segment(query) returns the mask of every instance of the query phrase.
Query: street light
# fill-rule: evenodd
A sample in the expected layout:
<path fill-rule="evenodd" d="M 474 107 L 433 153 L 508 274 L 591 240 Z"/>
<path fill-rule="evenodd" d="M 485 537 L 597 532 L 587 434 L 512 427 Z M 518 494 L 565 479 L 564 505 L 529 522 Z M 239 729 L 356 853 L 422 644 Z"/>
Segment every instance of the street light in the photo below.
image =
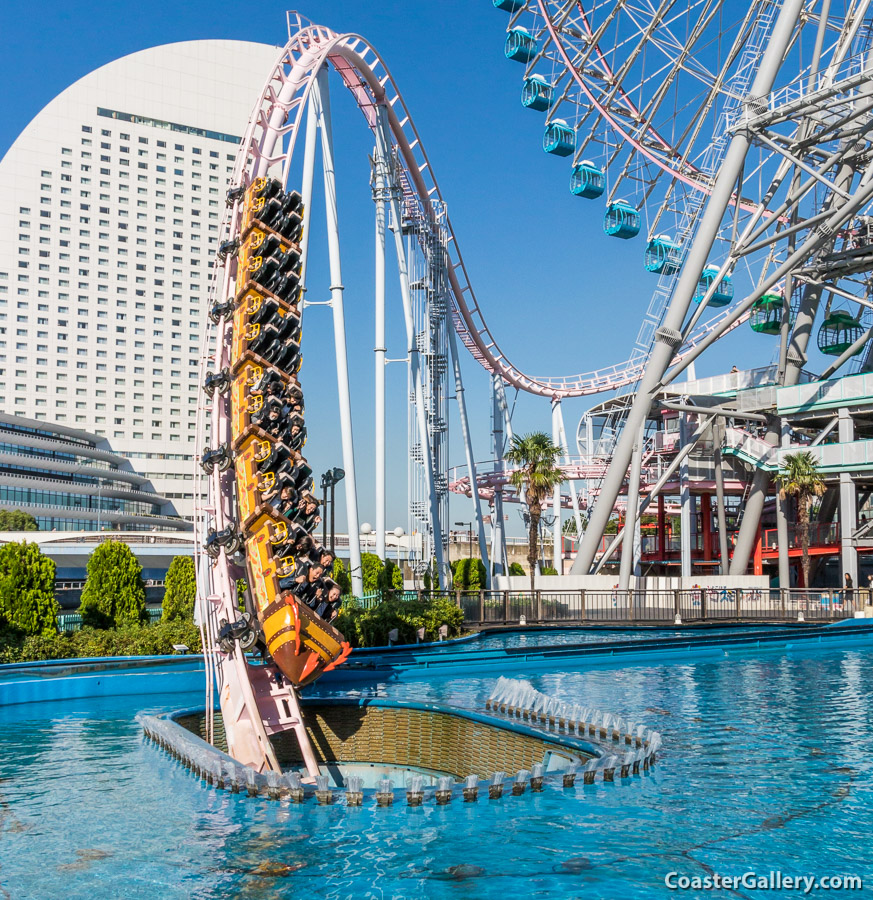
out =
<path fill-rule="evenodd" d="M 472 557 L 473 555 L 472 549 L 473 539 L 473 522 L 455 522 L 455 525 L 458 526 L 469 525 L 469 556 Z"/>
<path fill-rule="evenodd" d="M 396 549 L 396 559 L 398 568 L 400 568 L 399 564 L 400 560 L 400 540 L 405 534 L 405 530 L 399 526 L 394 529 L 393 533 L 397 540 Z"/>
<path fill-rule="evenodd" d="M 366 553 L 367 551 L 368 544 L 367 540 L 368 536 L 373 533 L 373 528 L 369 523 L 365 522 L 360 527 L 360 534 L 365 537 L 364 550 Z"/>
<path fill-rule="evenodd" d="M 335 486 L 344 478 L 345 474 L 343 469 L 336 467 L 321 475 L 321 486 L 323 490 L 323 506 L 325 507 L 323 521 L 323 544 L 327 544 L 327 515 L 326 508 L 328 487 L 330 490 L 330 547 L 331 553 L 335 555 L 335 504 L 334 500 L 335 496 Z"/>

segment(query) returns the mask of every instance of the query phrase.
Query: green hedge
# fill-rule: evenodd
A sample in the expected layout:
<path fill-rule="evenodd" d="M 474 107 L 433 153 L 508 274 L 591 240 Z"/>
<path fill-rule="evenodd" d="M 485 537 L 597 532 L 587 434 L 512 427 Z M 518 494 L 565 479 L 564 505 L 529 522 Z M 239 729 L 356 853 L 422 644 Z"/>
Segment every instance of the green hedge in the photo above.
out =
<path fill-rule="evenodd" d="M 481 559 L 470 557 L 458 559 L 453 565 L 453 586 L 455 590 L 467 591 L 485 589 L 487 585 L 487 570 Z"/>
<path fill-rule="evenodd" d="M 108 540 L 98 545 L 89 557 L 87 565 L 87 578 L 81 597 L 79 612 L 85 625 L 100 628 L 124 627 L 147 622 L 145 587 L 142 577 L 142 567 L 128 545 L 119 541 Z"/>
<path fill-rule="evenodd" d="M 448 626 L 448 637 L 455 637 L 460 634 L 463 623 L 463 612 L 450 600 L 444 597 L 438 597 L 426 602 L 394 600 L 386 600 L 369 609 L 364 609 L 354 600 L 346 601 L 339 616 L 333 624 L 341 631 L 353 647 L 387 646 L 389 632 L 396 628 L 399 634 L 397 643 L 416 643 L 417 632 L 420 628 L 425 627 L 425 641 L 439 640 L 439 627 L 444 624 Z"/>
<path fill-rule="evenodd" d="M 162 621 L 167 622 L 176 620 L 193 621 L 193 616 L 196 598 L 196 585 L 195 566 L 193 557 L 177 556 L 172 560 L 167 573 L 165 583 L 165 590 L 162 606 Z"/>
<path fill-rule="evenodd" d="M 102 629 L 84 628 L 78 631 L 45 636 L 27 636 L 22 631 L 8 627 L 0 630 L 0 663 L 9 663 L 58 659 L 124 656 L 144 656 L 173 654 L 173 644 L 186 644 L 193 653 L 201 652 L 200 631 L 191 621 L 176 621 L 151 625 L 131 625 L 116 629 Z"/>
<path fill-rule="evenodd" d="M 38 544 L 24 542 L 7 544 L 0 549 L 0 623 L 30 635 L 51 635 L 57 632 L 56 621 L 59 607 L 54 597 L 54 586 L 56 570 L 54 561 L 42 554 Z"/>

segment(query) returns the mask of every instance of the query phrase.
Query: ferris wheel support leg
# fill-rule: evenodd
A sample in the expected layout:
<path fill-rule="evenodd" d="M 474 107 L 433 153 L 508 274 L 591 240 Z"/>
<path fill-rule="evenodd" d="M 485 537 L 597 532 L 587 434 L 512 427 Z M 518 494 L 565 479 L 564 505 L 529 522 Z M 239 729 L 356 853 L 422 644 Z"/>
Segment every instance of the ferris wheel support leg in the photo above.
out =
<path fill-rule="evenodd" d="M 739 529 L 729 571 L 729 575 L 741 575 L 746 574 L 750 558 L 759 535 L 759 525 L 771 479 L 770 475 L 765 469 L 757 469 L 753 477 L 751 490 L 744 506 L 742 522 Z M 769 428 L 765 439 L 769 443 L 775 443 L 778 439 L 778 431 L 774 428 Z"/>
<path fill-rule="evenodd" d="M 697 234 L 690 248 L 661 327 L 657 331 L 652 353 L 602 487 L 601 492 L 572 569 L 573 574 L 588 574 L 626 474 L 637 432 L 644 422 L 660 381 L 681 338 L 682 327 L 702 272 L 733 194 L 737 177 L 751 145 L 751 135 L 738 132 L 731 140 L 701 219 Z M 779 13 L 769 42 L 749 93 L 753 98 L 769 94 L 791 41 L 795 25 L 803 8 L 804 0 L 786 0 Z"/>
<path fill-rule="evenodd" d="M 313 95 L 321 136 L 331 286 L 330 290 L 333 318 L 343 462 L 345 470 L 345 494 L 349 540 L 350 568 L 353 592 L 357 596 L 362 596 L 363 590 L 359 522 L 357 504 L 354 451 L 344 313 L 337 202 L 329 94 L 326 68 L 322 68 L 313 87 Z"/>
<path fill-rule="evenodd" d="M 454 328 L 450 322 L 447 330 L 449 349 L 454 377 L 456 401 L 458 406 L 459 417 L 467 464 L 472 488 L 475 522 L 477 529 L 480 556 L 486 571 L 486 588 L 491 589 L 491 571 L 480 498 L 478 490 L 477 474 L 467 414 L 465 396 Z"/>
<path fill-rule="evenodd" d="M 643 429 L 639 428 L 633 450 L 631 470 L 628 485 L 627 503 L 625 519 L 625 531 L 626 537 L 623 542 L 620 566 L 619 589 L 625 591 L 629 589 L 634 560 L 634 537 L 637 531 L 639 499 L 642 453 Z"/>
<path fill-rule="evenodd" d="M 391 212 L 398 270 L 406 330 L 409 364 L 413 379 L 415 404 L 418 435 L 424 461 L 434 545 L 434 552 L 441 588 L 448 589 L 450 580 L 442 539 L 442 526 L 435 480 L 433 455 L 427 421 L 427 412 L 425 408 L 421 361 L 417 344 L 406 254 L 403 241 L 402 218 L 397 191 L 393 189 L 389 195 L 389 205 Z M 378 155 L 387 156 L 388 142 L 384 118 L 379 118 L 379 126 L 375 130 Z"/>

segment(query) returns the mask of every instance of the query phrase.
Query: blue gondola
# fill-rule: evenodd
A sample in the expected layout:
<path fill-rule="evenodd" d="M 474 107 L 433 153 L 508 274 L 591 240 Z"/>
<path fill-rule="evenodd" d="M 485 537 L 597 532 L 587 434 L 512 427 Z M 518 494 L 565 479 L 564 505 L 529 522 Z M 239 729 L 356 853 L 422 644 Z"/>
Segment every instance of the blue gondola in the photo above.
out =
<path fill-rule="evenodd" d="M 708 306 L 716 308 L 728 305 L 734 297 L 734 288 L 730 278 L 727 274 L 722 280 L 708 301 Z M 695 302 L 700 303 L 719 273 L 719 267 L 707 265 L 701 274 L 694 297 Z"/>
<path fill-rule="evenodd" d="M 682 261 L 682 252 L 680 247 L 666 235 L 657 235 L 648 242 L 645 254 L 645 266 L 646 270 L 657 274 L 672 275 L 679 271 Z"/>
<path fill-rule="evenodd" d="M 818 331 L 817 340 L 818 347 L 821 352 L 828 355 L 840 356 L 850 348 L 863 334 L 864 330 L 859 321 L 846 311 L 842 310 L 835 310 L 826 317 Z M 864 350 L 863 346 L 858 348 L 853 355 L 857 355 Z"/>
<path fill-rule="evenodd" d="M 608 204 L 605 215 L 603 229 L 606 234 L 623 239 L 629 239 L 634 237 L 639 233 L 641 226 L 641 218 L 639 212 L 632 206 L 624 200 L 619 200 Z"/>
<path fill-rule="evenodd" d="M 572 154 L 575 149 L 575 131 L 562 119 L 554 119 L 545 130 L 543 138 L 543 150 L 547 153 L 564 157 Z"/>
<path fill-rule="evenodd" d="M 524 0 L 493 0 L 493 6 L 498 9 L 504 10 L 508 12 L 513 13 L 524 6 Z"/>
<path fill-rule="evenodd" d="M 603 171 L 598 167 L 589 161 L 582 161 L 571 169 L 570 190 L 574 195 L 591 199 L 601 196 L 605 187 L 605 179 Z"/>
<path fill-rule="evenodd" d="M 519 25 L 510 30 L 507 36 L 504 50 L 506 58 L 525 63 L 529 62 L 537 53 L 537 43 L 535 39 L 527 29 Z"/>
<path fill-rule="evenodd" d="M 553 100 L 554 88 L 543 76 L 536 74 L 524 78 L 521 99 L 522 104 L 527 108 L 545 112 L 550 106 Z"/>

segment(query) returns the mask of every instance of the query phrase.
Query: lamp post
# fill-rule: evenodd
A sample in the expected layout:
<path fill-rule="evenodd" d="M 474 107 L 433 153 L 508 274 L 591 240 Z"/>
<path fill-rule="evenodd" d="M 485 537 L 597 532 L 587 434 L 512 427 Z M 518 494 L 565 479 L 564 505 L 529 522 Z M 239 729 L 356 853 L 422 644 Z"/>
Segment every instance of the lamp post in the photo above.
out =
<path fill-rule="evenodd" d="M 345 471 L 340 468 L 336 467 L 321 475 L 321 484 L 323 491 L 324 504 L 326 505 L 327 501 L 327 490 L 330 489 L 330 547 L 331 553 L 335 555 L 335 487 L 345 476 Z M 327 512 L 325 508 L 323 520 L 323 543 L 326 543 Z"/>
<path fill-rule="evenodd" d="M 331 484 L 330 477 L 330 472 L 321 475 L 321 485 L 323 493 L 322 511 L 323 509 L 322 528 L 323 532 L 322 539 L 322 546 L 326 548 L 327 544 L 328 508 L 328 490 Z"/>
<path fill-rule="evenodd" d="M 368 552 L 368 543 L 369 535 L 373 533 L 373 527 L 368 523 L 366 522 L 361 524 L 360 529 L 360 534 L 365 537 L 364 546 L 364 552 Z"/>
<path fill-rule="evenodd" d="M 468 531 L 469 557 L 472 557 L 473 529 L 473 522 L 455 522 L 454 524 L 457 526 L 463 526 L 465 525 L 469 526 Z"/>
<path fill-rule="evenodd" d="M 400 560 L 400 540 L 405 534 L 405 530 L 399 526 L 394 529 L 393 534 L 397 540 L 396 549 L 396 559 L 398 568 L 400 568 L 399 564 Z"/>

